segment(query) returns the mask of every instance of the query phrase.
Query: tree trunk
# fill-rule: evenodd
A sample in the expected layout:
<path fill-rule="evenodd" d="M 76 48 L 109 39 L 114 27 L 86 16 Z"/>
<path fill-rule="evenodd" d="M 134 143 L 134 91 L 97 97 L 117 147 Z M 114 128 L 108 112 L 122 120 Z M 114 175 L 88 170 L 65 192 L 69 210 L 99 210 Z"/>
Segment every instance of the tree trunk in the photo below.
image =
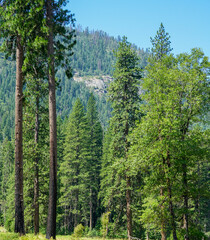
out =
<path fill-rule="evenodd" d="M 128 239 L 130 240 L 132 235 L 132 219 L 131 202 L 131 184 L 130 177 L 126 176 L 126 183 L 127 187 L 126 192 L 126 209 L 127 223 L 127 227 Z"/>
<path fill-rule="evenodd" d="M 93 223 L 93 203 L 92 192 L 92 188 L 90 188 L 90 216 L 89 225 L 90 231 L 92 231 Z"/>
<path fill-rule="evenodd" d="M 166 240 L 166 230 L 164 217 L 162 217 L 161 222 L 161 240 Z M 163 187 L 161 187 L 160 194 L 162 198 L 163 196 Z M 161 207 L 162 213 L 164 211 L 164 207 L 162 203 L 161 205 Z"/>
<path fill-rule="evenodd" d="M 15 105 L 15 232 L 20 233 L 18 234 L 23 235 L 25 234 L 24 223 L 24 217 L 23 194 L 23 160 L 22 137 L 22 120 L 23 116 L 22 111 L 22 105 L 23 95 L 22 91 L 23 85 L 23 77 L 22 70 L 24 53 L 23 51 L 23 47 L 21 44 L 21 40 L 20 36 L 17 36 L 16 60 L 16 82 Z"/>
<path fill-rule="evenodd" d="M 39 156 L 38 158 L 37 153 L 36 151 L 35 164 L 35 169 L 34 186 L 34 230 L 36 236 L 39 232 L 39 196 Z M 39 100 L 37 96 L 36 102 L 36 106 L 35 123 L 35 145 L 37 148 L 38 143 L 38 139 L 39 125 Z M 37 90 L 38 92 L 38 88 L 37 86 Z"/>
<path fill-rule="evenodd" d="M 49 30 L 48 43 L 48 48 L 49 74 L 48 78 L 49 84 L 49 118 L 50 140 L 50 171 L 49 194 L 49 199 L 48 214 L 47 225 L 46 238 L 48 239 L 52 237 L 54 240 L 56 237 L 56 214 L 57 192 L 57 140 L 56 117 L 56 102 L 55 89 L 56 89 L 55 82 L 54 63 L 53 28 L 53 10 L 52 8 L 53 4 L 53 0 L 46 1 L 47 19 L 47 25 Z"/>
<path fill-rule="evenodd" d="M 177 240 L 176 229 L 175 216 L 173 207 L 172 196 L 171 183 L 170 178 L 167 178 L 167 186 L 168 190 L 169 202 L 169 207 L 171 218 L 171 224 L 173 235 L 173 240 Z M 167 166 L 169 171 L 170 171 L 171 165 L 170 160 L 170 156 L 168 151 L 167 156 Z"/>
<path fill-rule="evenodd" d="M 183 179 L 184 195 L 183 194 L 184 202 L 184 215 L 183 217 L 184 221 L 183 225 L 183 229 L 185 229 L 185 233 L 184 240 L 189 240 L 189 235 L 188 224 L 189 226 L 188 219 L 188 194 L 187 177 L 187 168 L 186 164 L 183 164 Z"/>

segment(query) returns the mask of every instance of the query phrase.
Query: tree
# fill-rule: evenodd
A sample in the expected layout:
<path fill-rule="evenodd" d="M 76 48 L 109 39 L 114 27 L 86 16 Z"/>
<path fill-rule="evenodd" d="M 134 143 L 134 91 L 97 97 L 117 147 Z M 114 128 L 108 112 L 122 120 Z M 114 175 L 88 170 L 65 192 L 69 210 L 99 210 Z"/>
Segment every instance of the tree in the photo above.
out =
<path fill-rule="evenodd" d="M 23 158 L 22 151 L 23 153 L 22 144 L 22 121 L 23 115 L 22 111 L 23 101 L 23 74 L 22 70 L 24 59 L 24 44 L 28 36 L 29 31 L 28 31 L 31 26 L 32 21 L 30 13 L 28 14 L 34 3 L 34 1 L 29 4 L 25 3 L 21 3 L 20 5 L 18 1 L 6 1 L 1 1 L 1 8 L 0 12 L 1 18 L 1 33 L 2 37 L 6 38 L 3 44 L 4 51 L 7 51 L 7 55 L 14 54 L 14 48 L 16 48 L 16 81 L 15 104 L 15 232 L 19 232 L 21 236 L 25 234 L 24 223 L 24 217 L 23 194 Z"/>
<path fill-rule="evenodd" d="M 207 153 L 199 136 L 205 136 L 204 131 L 195 125 L 201 121 L 201 115 L 206 111 L 208 95 L 208 78 L 209 64 L 208 60 L 199 49 L 193 49 L 190 54 L 180 54 L 176 59 L 172 56 L 164 56 L 161 60 L 151 64 L 147 68 L 148 73 L 144 80 L 142 87 L 144 93 L 143 98 L 146 103 L 145 107 L 146 115 L 133 133 L 134 138 L 138 142 L 134 145 L 132 155 L 134 155 L 136 166 L 149 175 L 145 180 L 145 188 L 147 199 L 145 197 L 145 209 L 141 219 L 146 223 L 154 224 L 156 220 L 162 216 L 164 223 L 169 222 L 169 226 L 165 226 L 172 231 L 173 239 L 178 239 L 179 234 L 184 239 L 191 239 L 192 236 L 189 230 L 191 221 L 191 229 L 193 228 L 192 219 L 192 208 L 190 212 L 189 199 L 192 199 L 195 192 L 195 188 L 193 188 L 192 177 L 197 171 L 194 167 L 198 157 L 205 159 Z M 178 229 L 177 222 L 177 217 L 183 221 L 180 225 L 183 229 Z M 164 209 L 166 206 L 170 211 L 170 215 L 165 213 Z M 161 188 L 163 195 L 157 197 Z M 154 218 L 148 218 L 148 211 Z M 159 229 L 162 231 L 162 222 L 161 220 Z"/>
<path fill-rule="evenodd" d="M 128 43 L 125 36 L 119 44 L 119 49 L 115 52 L 116 60 L 114 75 L 114 81 L 110 85 L 108 92 L 111 103 L 113 108 L 112 115 L 110 122 L 110 126 L 112 137 L 110 145 L 109 156 L 112 160 L 108 160 L 112 164 L 108 166 L 116 170 L 111 174 L 117 174 L 114 176 L 109 176 L 108 179 L 116 178 L 115 186 L 123 191 L 126 204 L 127 228 L 128 238 L 131 240 L 132 232 L 131 193 L 131 175 L 129 165 L 127 165 L 128 153 L 130 145 L 128 138 L 129 135 L 135 125 L 135 121 L 141 116 L 138 114 L 140 101 L 138 85 L 140 77 L 140 69 L 138 66 L 138 58 L 136 52 L 131 48 L 131 44 Z M 113 190 L 113 186 L 106 186 L 106 182 L 104 180 L 101 187 L 103 188 L 107 187 Z M 110 201 L 114 196 L 114 192 L 110 190 Z M 106 170 L 103 168 L 102 172 Z"/>
<path fill-rule="evenodd" d="M 153 47 L 152 48 L 152 54 L 155 58 L 155 59 L 159 60 L 166 55 L 171 54 L 169 53 L 173 50 L 170 46 L 170 37 L 168 33 L 164 31 L 166 30 L 165 29 L 162 23 L 161 24 L 158 31 L 157 32 L 156 36 L 153 38 L 151 38 L 151 42 Z"/>
<path fill-rule="evenodd" d="M 49 0 L 46 4 L 47 19 L 48 35 L 48 68 L 49 94 L 49 120 L 50 142 L 50 170 L 49 193 L 49 200 L 48 217 L 46 235 L 46 239 L 50 239 L 52 236 L 54 240 L 56 236 L 56 214 L 57 192 L 57 139 L 56 116 L 56 99 L 55 92 L 56 86 L 55 82 L 54 61 L 54 44 L 53 21 L 53 1 Z"/>
<path fill-rule="evenodd" d="M 61 165 L 61 170 L 62 174 L 61 179 L 61 197 L 59 201 L 64 210 L 65 231 L 71 231 L 82 221 L 87 221 L 88 212 L 87 211 L 89 203 L 89 186 L 88 181 L 89 179 L 88 164 L 90 160 L 90 133 L 87 118 L 85 114 L 83 105 L 79 99 L 77 99 L 74 105 L 72 112 L 69 117 L 69 122 L 67 123 L 64 150 L 64 159 Z"/>
<path fill-rule="evenodd" d="M 66 49 L 70 51 L 75 42 L 67 44 L 67 40 L 71 40 L 73 33 L 66 30 L 64 25 L 69 23 L 73 23 L 73 15 L 68 13 L 68 11 L 62 9 L 62 6 L 65 5 L 66 1 L 60 1 L 56 4 L 54 0 L 46 1 L 46 20 L 48 31 L 48 50 L 47 54 L 48 60 L 48 70 L 49 92 L 49 114 L 50 148 L 50 172 L 49 195 L 48 222 L 47 223 L 46 237 L 49 239 L 51 237 L 55 238 L 56 234 L 56 213 L 57 191 L 57 138 L 56 115 L 56 99 L 55 92 L 56 88 L 55 75 L 55 64 L 54 47 L 56 44 L 57 56 L 57 62 L 61 64 L 61 66 L 65 67 L 67 76 L 70 77 L 71 75 L 71 70 L 68 63 L 68 58 L 65 58 L 66 54 L 65 53 Z M 55 42 L 55 37 L 58 33 L 62 33 L 64 43 L 62 45 L 59 41 Z M 57 24 L 53 24 L 57 21 Z"/>
<path fill-rule="evenodd" d="M 91 231 L 93 227 L 94 225 L 95 227 L 97 217 L 98 201 L 98 196 L 100 180 L 101 159 L 102 155 L 102 147 L 103 133 L 100 121 L 99 122 L 98 113 L 96 107 L 96 101 L 94 96 L 92 92 L 91 94 L 87 104 L 87 114 L 88 124 L 90 128 L 90 138 L 89 142 L 90 146 L 90 158 L 88 164 L 89 179 L 88 181 L 90 192 L 90 211 L 89 226 Z"/>

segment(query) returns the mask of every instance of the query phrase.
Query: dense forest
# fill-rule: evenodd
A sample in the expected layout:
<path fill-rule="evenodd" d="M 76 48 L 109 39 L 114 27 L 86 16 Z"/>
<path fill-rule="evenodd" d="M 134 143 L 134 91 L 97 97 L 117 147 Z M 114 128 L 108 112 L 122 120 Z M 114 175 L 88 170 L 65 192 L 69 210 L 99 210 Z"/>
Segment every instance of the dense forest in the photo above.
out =
<path fill-rule="evenodd" d="M 3 44 L 0 60 L 0 225 L 11 232 L 15 231 L 21 235 L 27 233 L 46 234 L 46 239 L 55 238 L 56 234 L 69 235 L 78 238 L 84 236 L 88 237 L 142 239 L 204 240 L 210 238 L 210 208 L 209 115 L 209 79 L 210 61 L 199 48 L 192 49 L 190 53 L 182 53 L 176 56 L 172 54 L 170 38 L 162 23 L 155 36 L 151 38 L 152 50 L 144 50 L 128 42 L 126 37 L 116 39 L 101 31 L 90 31 L 87 27 L 84 31 L 80 26 L 68 29 L 64 26 L 67 21 L 74 23 L 72 15 L 62 11 L 61 5 L 52 4 L 51 0 L 44 11 L 34 0 L 28 5 L 21 6 L 20 17 L 17 5 L 10 3 L 12 7 L 0 11 L 1 18 L 5 18 L 5 22 L 1 24 L 2 38 L 8 40 Z M 102 93 L 96 92 L 83 81 L 86 77 L 103 79 L 103 76 L 109 76 L 110 81 Z M 27 25 L 16 35 L 16 25 L 26 20 L 33 21 L 33 31 L 25 32 Z M 18 11 L 13 20 L 19 20 L 11 24 L 4 14 L 8 14 L 14 9 Z M 46 10 L 48 34 L 39 26 L 46 21 L 39 22 L 42 17 Z M 17 91 L 17 81 L 22 78 L 23 93 L 15 94 L 15 86 Z M 18 107 L 17 102 L 22 102 L 22 116 L 16 117 Z M 20 134 L 17 125 L 22 122 L 22 140 L 17 141 Z M 31 14 L 21 13 L 24 7 L 31 8 Z M 19 154 L 23 159 L 18 161 L 18 144 L 23 147 Z M 17 68 L 21 55 L 22 48 L 22 66 Z M 11 27 L 9 34 L 3 30 L 9 26 Z M 56 19 L 52 22 L 52 8 Z M 38 15 L 37 21 L 33 20 L 33 14 Z M 14 45 L 18 50 L 14 55 Z M 55 113 L 56 106 L 57 118 L 53 117 Z M 82 81 L 75 81 L 78 76 Z M 15 43 L 9 44 L 15 39 Z M 18 76 L 19 71 L 23 72 Z"/>
<path fill-rule="evenodd" d="M 90 79 L 96 76 L 98 77 L 106 75 L 111 76 L 113 75 L 113 65 L 115 61 L 113 52 L 117 47 L 120 40 L 110 36 L 106 33 L 102 31 L 89 31 L 88 29 L 84 30 L 80 27 L 76 27 L 76 39 L 77 43 L 73 49 L 74 53 L 71 59 L 71 66 L 75 74 L 81 76 L 88 76 Z M 11 60 L 6 60 L 1 52 L 0 65 L 0 81 L 1 85 L 0 94 L 0 100 L 1 104 L 0 113 L 0 140 L 7 138 L 11 140 L 11 137 L 14 133 L 14 112 L 15 102 L 14 98 L 15 88 L 15 62 Z M 59 85 L 57 89 L 57 113 L 63 119 L 68 116 L 72 109 L 72 107 L 77 98 L 80 98 L 86 108 L 87 103 L 90 93 L 95 89 L 87 88 L 84 82 L 76 82 L 73 78 L 69 79 L 66 77 L 64 69 L 59 68 L 56 75 Z M 99 96 L 95 94 L 97 101 L 97 105 L 99 113 L 99 117 L 102 123 L 103 127 L 107 126 L 110 115 L 110 105 L 107 101 L 106 94 Z M 148 49 L 145 51 L 133 45 L 141 59 L 139 63 L 142 68 L 146 66 L 149 53 Z M 99 68 L 98 62 L 100 62 L 100 66 Z"/>

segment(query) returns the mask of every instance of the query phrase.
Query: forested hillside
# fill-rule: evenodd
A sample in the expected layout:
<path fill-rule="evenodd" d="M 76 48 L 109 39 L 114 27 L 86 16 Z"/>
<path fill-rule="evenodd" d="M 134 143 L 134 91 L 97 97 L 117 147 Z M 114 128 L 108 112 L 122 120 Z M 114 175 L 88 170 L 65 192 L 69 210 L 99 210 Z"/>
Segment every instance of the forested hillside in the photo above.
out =
<path fill-rule="evenodd" d="M 57 81 L 59 82 L 59 86 L 57 90 L 57 113 L 63 118 L 68 117 L 74 103 L 79 96 L 83 103 L 86 106 L 90 92 L 95 90 L 94 89 L 94 78 L 96 78 L 103 82 L 103 76 L 112 76 L 113 72 L 113 66 L 115 59 L 113 53 L 113 51 L 117 48 L 119 39 L 112 38 L 106 33 L 102 31 L 91 31 L 87 29 L 83 30 L 79 26 L 76 30 L 76 38 L 77 44 L 75 45 L 73 50 L 74 54 L 71 60 L 71 64 L 74 74 L 73 79 L 69 79 L 66 77 L 63 69 L 59 69 L 57 73 Z M 1 86 L 0 91 L 0 140 L 7 138 L 11 139 L 14 127 L 14 103 L 15 81 L 15 63 L 10 60 L 5 60 L 1 53 L 0 64 L 0 82 Z M 96 95 L 99 113 L 103 126 L 107 126 L 107 123 L 110 116 L 110 105 L 107 103 L 105 94 Z M 134 44 L 134 47 L 140 57 L 140 66 L 145 67 L 148 55 L 148 51 L 138 48 Z M 102 92 L 106 92 L 106 89 L 108 82 L 102 85 Z M 88 77 L 90 84 L 89 88 L 86 87 L 85 80 Z M 95 80 L 96 87 L 97 89 L 97 83 Z M 80 77 L 80 81 L 78 81 L 78 77 Z M 73 81 L 74 77 L 77 81 Z"/>
<path fill-rule="evenodd" d="M 47 78 L 41 74 L 34 78 L 29 75 L 37 73 L 32 70 L 25 77 L 23 104 L 23 177 L 24 221 L 25 233 L 45 233 L 49 222 L 48 200 L 51 199 L 49 189 L 55 189 L 57 203 L 52 204 L 56 213 L 53 218 L 55 222 L 53 231 L 63 235 L 70 235 L 74 238 L 89 237 L 159 240 L 207 240 L 210 235 L 210 194 L 209 129 L 204 120 L 209 112 L 209 79 L 210 61 L 199 48 L 192 49 L 190 53 L 183 53 L 175 56 L 171 53 L 170 38 L 162 23 L 155 37 L 151 39 L 152 47 L 151 51 L 145 51 L 128 42 L 126 37 L 116 39 L 101 31 L 92 31 L 76 28 L 77 42 L 73 49 L 74 54 L 71 60 L 74 77 L 68 80 L 64 68 L 58 68 L 56 75 L 57 85 L 57 116 L 56 145 L 53 152 L 56 156 L 52 165 L 50 150 L 52 140 L 49 135 L 49 131 L 53 124 L 49 123 Z M 4 59 L 1 54 L 0 79 L 1 85 L 0 94 L 0 226 L 4 226 L 8 231 L 14 231 L 16 225 L 15 216 L 15 170 L 14 115 L 15 63 Z M 44 54 L 38 57 L 46 59 Z"/>

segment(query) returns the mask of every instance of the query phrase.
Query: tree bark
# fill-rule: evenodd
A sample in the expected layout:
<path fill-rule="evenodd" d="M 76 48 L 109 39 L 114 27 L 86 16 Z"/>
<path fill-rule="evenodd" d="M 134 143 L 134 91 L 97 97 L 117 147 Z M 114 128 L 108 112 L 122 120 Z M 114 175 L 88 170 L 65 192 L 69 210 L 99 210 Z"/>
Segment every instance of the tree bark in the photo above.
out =
<path fill-rule="evenodd" d="M 92 192 L 92 188 L 90 188 L 90 216 L 89 225 L 90 231 L 92 231 L 93 223 L 93 203 Z"/>
<path fill-rule="evenodd" d="M 164 217 L 162 217 L 161 222 L 161 240 L 166 240 L 166 230 Z M 163 197 L 163 187 L 161 187 L 160 192 L 161 197 Z M 163 213 L 164 207 L 161 203 L 161 209 Z"/>
<path fill-rule="evenodd" d="M 38 203 L 39 197 L 39 158 L 36 152 L 35 163 L 35 168 L 34 185 L 34 230 L 36 236 L 39 232 L 39 201 Z M 35 123 L 35 145 L 37 148 L 38 143 L 39 123 L 39 100 L 37 96 L 36 102 L 36 106 Z M 37 90 L 38 92 L 38 88 L 37 86 Z"/>
<path fill-rule="evenodd" d="M 187 177 L 187 168 L 186 164 L 184 164 L 182 165 L 183 171 L 183 179 L 184 195 L 183 194 L 184 202 L 184 212 L 183 221 L 184 219 L 183 229 L 185 229 L 185 233 L 184 240 L 189 240 L 189 232 L 188 225 L 189 227 L 188 218 L 188 194 Z"/>
<path fill-rule="evenodd" d="M 22 44 L 21 43 L 21 37 L 17 36 L 16 59 L 16 82 L 15 105 L 15 232 L 19 233 L 21 235 L 25 235 L 24 220 L 24 216 L 23 193 L 23 158 L 22 137 L 22 125 L 23 113 L 22 109 L 23 93 L 22 91 L 23 87 L 23 75 L 22 70 L 24 53 Z"/>
<path fill-rule="evenodd" d="M 132 235 L 132 219 L 131 202 L 131 184 L 130 177 L 126 176 L 126 183 L 127 187 L 126 192 L 126 211 L 127 221 L 127 225 L 128 239 L 130 240 Z"/>
<path fill-rule="evenodd" d="M 169 202 L 169 207 L 171 218 L 171 224 L 173 236 L 173 240 L 179 240 L 177 239 L 176 230 L 175 216 L 174 212 L 172 198 L 172 194 L 171 183 L 170 178 L 167 178 L 167 186 L 168 190 Z M 170 172 L 170 170 L 171 166 L 169 153 L 167 153 L 167 165 Z"/>
<path fill-rule="evenodd" d="M 54 240 L 56 237 L 56 215 L 57 193 L 57 140 L 56 117 L 56 99 L 55 92 L 56 88 L 55 83 L 54 61 L 54 57 L 53 34 L 53 0 L 46 1 L 47 19 L 47 25 L 49 30 L 48 43 L 48 48 L 49 74 L 48 78 L 49 84 L 49 118 L 50 140 L 50 171 L 49 194 L 49 199 L 48 214 L 47 225 L 46 238 L 48 239 L 52 237 Z"/>

